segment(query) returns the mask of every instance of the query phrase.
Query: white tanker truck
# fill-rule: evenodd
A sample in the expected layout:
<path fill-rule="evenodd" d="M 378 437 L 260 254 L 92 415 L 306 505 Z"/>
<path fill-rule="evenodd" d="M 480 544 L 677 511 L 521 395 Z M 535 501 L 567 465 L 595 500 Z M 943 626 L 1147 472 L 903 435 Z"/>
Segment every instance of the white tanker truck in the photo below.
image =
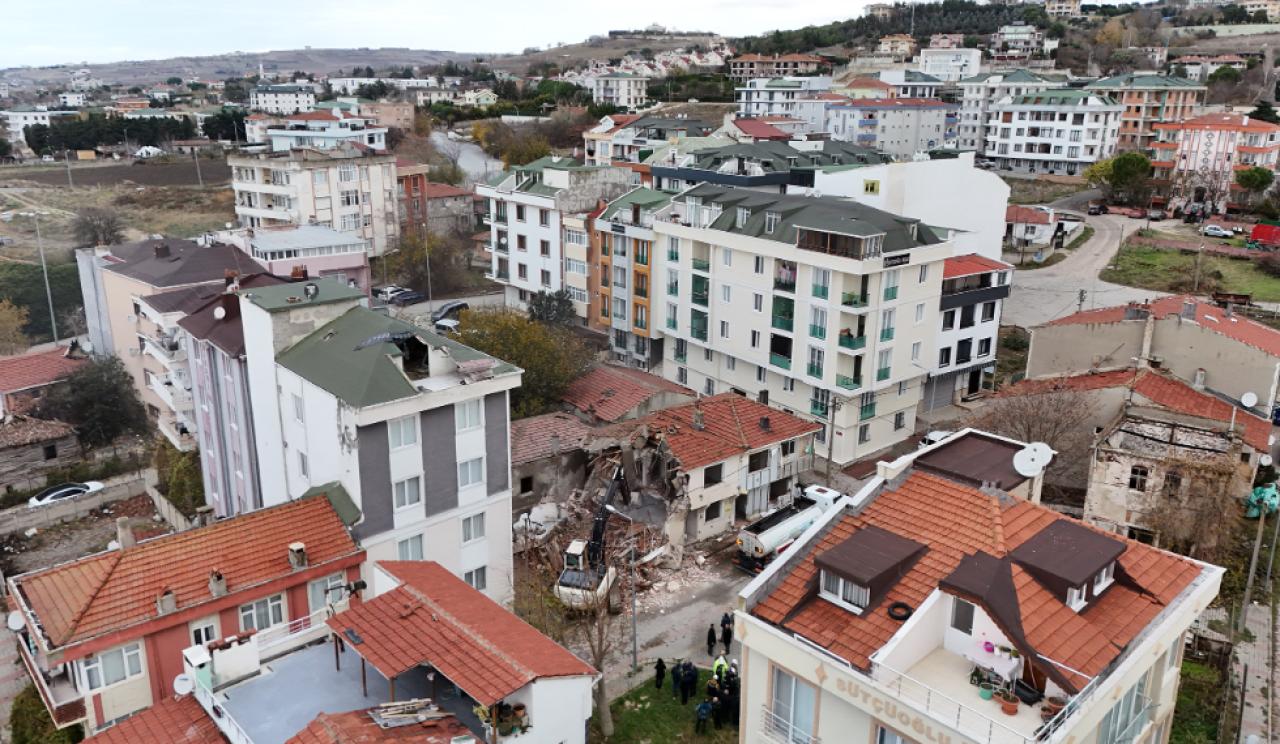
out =
<path fill-rule="evenodd" d="M 844 494 L 819 485 L 810 485 L 804 489 L 803 493 L 794 497 L 791 503 L 778 508 L 743 528 L 737 536 L 737 552 L 734 559 L 735 564 L 748 572 L 757 573 L 775 557 L 782 552 L 823 514 L 831 508 Z"/>

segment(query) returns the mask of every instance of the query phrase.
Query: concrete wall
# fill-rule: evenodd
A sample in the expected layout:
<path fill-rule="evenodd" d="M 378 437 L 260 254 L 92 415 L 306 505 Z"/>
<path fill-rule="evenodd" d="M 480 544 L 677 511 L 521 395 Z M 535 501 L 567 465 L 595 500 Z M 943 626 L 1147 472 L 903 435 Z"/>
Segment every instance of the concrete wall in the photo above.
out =
<path fill-rule="evenodd" d="M 1027 378 L 1084 373 L 1093 368 L 1106 369 L 1126 368 L 1133 365 L 1133 359 L 1141 354 L 1144 321 L 1137 320 L 1105 324 L 1074 324 L 1033 327 L 1028 357 Z"/>
<path fill-rule="evenodd" d="M 0 530 L 7 533 L 19 533 L 31 528 L 41 529 L 60 523 L 78 519 L 107 504 L 136 496 L 146 491 L 144 476 L 149 470 L 114 477 L 103 481 L 106 487 L 97 493 L 84 495 L 39 508 L 30 508 L 24 504 L 0 512 Z"/>
<path fill-rule="evenodd" d="M 1265 416 L 1270 413 L 1268 403 L 1277 399 L 1276 375 L 1280 369 L 1280 359 L 1252 346 L 1236 341 L 1217 332 L 1211 328 L 1183 320 L 1179 317 L 1166 317 L 1156 321 L 1152 341 L 1152 354 L 1163 358 L 1163 366 L 1183 380 L 1192 381 L 1198 369 L 1205 369 L 1205 387 L 1238 400 L 1245 392 L 1253 392 L 1261 403 L 1261 413 Z M 1222 322 L 1233 322 L 1227 318 Z"/>

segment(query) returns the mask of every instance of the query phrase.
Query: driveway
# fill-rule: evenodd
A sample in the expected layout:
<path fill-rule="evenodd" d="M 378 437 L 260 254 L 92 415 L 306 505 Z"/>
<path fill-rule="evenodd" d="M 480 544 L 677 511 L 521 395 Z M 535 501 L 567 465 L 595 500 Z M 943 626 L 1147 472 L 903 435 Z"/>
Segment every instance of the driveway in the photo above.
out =
<path fill-rule="evenodd" d="M 1098 275 L 1112 259 L 1123 238 L 1144 225 L 1142 221 L 1119 215 L 1088 216 L 1087 222 L 1095 231 L 1091 239 L 1060 262 L 1047 268 L 1015 272 L 1011 296 L 1005 303 L 1001 322 L 1026 327 L 1032 327 L 1073 313 L 1078 310 L 1119 305 L 1134 301 L 1142 301 L 1166 295 L 1160 292 L 1123 286 L 1099 280 Z M 1081 289 L 1085 293 L 1081 302 Z"/>

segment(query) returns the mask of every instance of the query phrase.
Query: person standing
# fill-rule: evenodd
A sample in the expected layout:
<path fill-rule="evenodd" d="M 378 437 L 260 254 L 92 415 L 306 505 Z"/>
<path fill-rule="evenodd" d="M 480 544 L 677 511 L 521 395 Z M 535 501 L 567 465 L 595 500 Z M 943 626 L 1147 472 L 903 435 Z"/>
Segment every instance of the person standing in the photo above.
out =
<path fill-rule="evenodd" d="M 666 672 L 666 666 L 663 659 L 659 658 L 655 665 L 655 688 L 661 690 Z"/>
<path fill-rule="evenodd" d="M 724 707 L 721 701 L 721 697 L 711 697 L 712 713 L 712 717 L 715 729 L 719 730 L 722 726 L 723 721 Z"/>
<path fill-rule="evenodd" d="M 706 733 L 707 729 L 707 721 L 710 717 L 712 712 L 712 704 L 705 699 L 695 707 L 695 733 Z"/>
<path fill-rule="evenodd" d="M 723 645 L 725 655 L 730 654 L 733 637 L 733 621 L 727 613 L 722 620 L 721 625 L 721 641 Z M 728 620 L 727 624 L 724 620 Z"/>
<path fill-rule="evenodd" d="M 718 679 L 723 680 L 723 676 L 729 670 L 729 665 L 723 654 L 717 657 L 713 665 L 713 673 Z"/>
<path fill-rule="evenodd" d="M 671 669 L 671 676 L 672 684 L 671 684 L 673 699 L 679 697 L 682 684 L 682 664 L 678 658 L 674 663 Z"/>
<path fill-rule="evenodd" d="M 714 652 L 717 638 L 714 624 L 710 624 L 708 630 L 706 639 L 708 656 L 714 658 Z"/>
<path fill-rule="evenodd" d="M 693 668 L 690 662 L 686 661 L 682 667 L 681 694 L 681 705 L 687 704 L 688 700 L 694 693 L 697 680 L 697 673 Z"/>

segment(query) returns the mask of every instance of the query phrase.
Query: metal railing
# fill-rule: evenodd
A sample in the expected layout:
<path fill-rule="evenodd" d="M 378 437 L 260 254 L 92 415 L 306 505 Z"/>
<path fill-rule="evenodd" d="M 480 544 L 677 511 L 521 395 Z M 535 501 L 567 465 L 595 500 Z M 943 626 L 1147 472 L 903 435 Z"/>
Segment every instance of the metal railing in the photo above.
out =
<path fill-rule="evenodd" d="M 882 683 L 887 690 L 893 691 L 898 699 L 922 710 L 938 720 L 978 741 L 1009 743 L 1020 742 L 1027 744 L 1048 739 L 1045 728 L 1041 728 L 1038 737 L 1036 732 L 1020 732 L 963 703 L 956 700 L 926 684 L 882 664 L 877 664 L 878 668 L 896 675 L 896 679 Z M 1067 715 L 1065 710 L 1055 720 L 1058 724 Z"/>
<path fill-rule="evenodd" d="M 881 341 L 889 341 L 893 340 L 895 333 L 895 329 L 892 327 L 881 329 L 880 338 Z"/>
<path fill-rule="evenodd" d="M 807 374 L 812 377 L 821 378 L 823 375 L 823 366 L 824 365 L 810 362 L 807 366 Z"/>
<path fill-rule="evenodd" d="M 783 279 L 775 278 L 773 285 L 775 290 L 788 292 L 793 294 L 795 291 L 796 284 L 794 280 L 789 281 Z"/>
<path fill-rule="evenodd" d="M 884 288 L 883 296 L 886 301 L 896 300 L 898 296 L 899 286 L 892 286 Z"/>
<path fill-rule="evenodd" d="M 793 316 L 788 316 L 776 314 L 772 316 L 772 328 L 787 331 L 789 332 L 793 330 L 794 320 Z"/>
<path fill-rule="evenodd" d="M 860 387 L 861 383 L 861 378 L 858 376 L 847 376 L 837 374 L 836 379 L 837 385 L 846 389 L 856 389 Z"/>
<path fill-rule="evenodd" d="M 776 353 L 770 353 L 770 363 L 774 366 L 784 369 L 791 370 L 791 359 L 787 356 Z"/>
<path fill-rule="evenodd" d="M 710 268 L 710 263 L 709 259 L 692 258 L 692 269 L 703 272 L 708 272 Z"/>
<path fill-rule="evenodd" d="M 844 334 L 839 335 L 839 346 L 849 349 L 861 349 L 865 347 L 866 343 L 866 339 L 865 335 L 855 336 Z"/>
<path fill-rule="evenodd" d="M 868 303 L 868 298 L 863 294 L 855 292 L 843 292 L 841 298 L 841 305 L 848 307 L 865 307 Z"/>
<path fill-rule="evenodd" d="M 63 728 L 83 720 L 87 717 L 85 701 L 83 697 L 76 697 L 59 703 L 45 676 L 21 635 L 16 640 L 21 658 L 30 676 L 56 727 Z"/>
<path fill-rule="evenodd" d="M 885 367 L 887 368 L 880 368 L 877 372 L 877 381 L 883 381 L 889 379 L 891 375 L 891 368 Z"/>
<path fill-rule="evenodd" d="M 787 720 L 777 715 L 766 704 L 762 709 L 762 717 L 761 734 L 767 739 L 778 744 L 820 744 L 821 738 L 799 728 Z"/>
<path fill-rule="evenodd" d="M 336 604 L 325 607 L 288 623 L 267 628 L 257 634 L 257 639 L 260 657 L 268 650 L 308 642 L 316 636 L 328 634 L 329 630 L 325 622 L 336 613 L 346 608 L 347 601 L 343 600 Z"/>
<path fill-rule="evenodd" d="M 874 403 L 860 407 L 859 418 L 860 421 L 864 421 L 875 417 L 876 407 Z"/>
<path fill-rule="evenodd" d="M 809 327 L 809 335 L 814 338 L 821 339 L 825 339 L 826 335 L 826 327 L 823 325 L 811 323 Z"/>
<path fill-rule="evenodd" d="M 219 703 L 212 690 L 200 679 L 200 674 L 193 675 L 195 685 L 194 694 L 196 699 L 225 736 L 231 744 L 254 744 L 253 738 L 238 724 L 225 707 Z"/>

